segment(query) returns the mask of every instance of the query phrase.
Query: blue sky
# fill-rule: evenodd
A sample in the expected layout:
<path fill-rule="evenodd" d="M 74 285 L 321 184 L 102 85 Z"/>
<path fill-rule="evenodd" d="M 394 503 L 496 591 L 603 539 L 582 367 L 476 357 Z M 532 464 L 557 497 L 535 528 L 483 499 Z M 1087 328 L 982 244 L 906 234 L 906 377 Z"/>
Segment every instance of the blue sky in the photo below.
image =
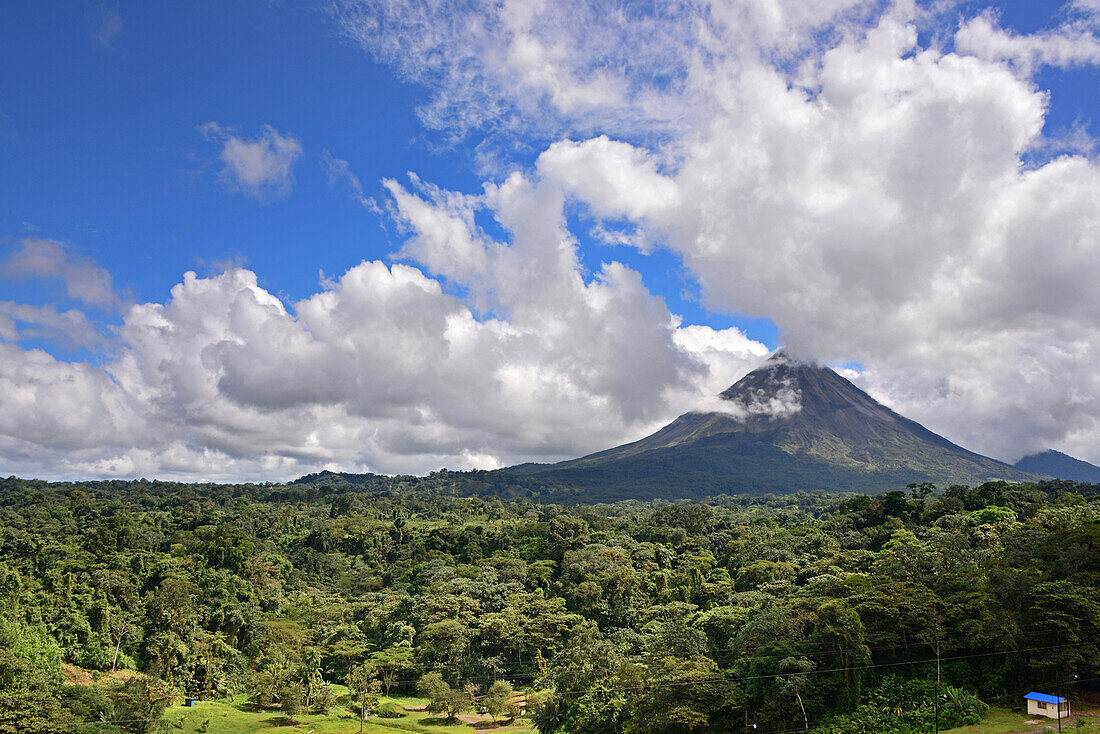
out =
<path fill-rule="evenodd" d="M 481 189 L 470 141 L 447 145 L 417 120 L 416 107 L 424 100 L 421 88 L 401 81 L 342 36 L 321 4 L 252 2 L 234 3 L 197 2 L 168 5 L 138 3 L 117 6 L 122 28 L 106 44 L 97 37 L 99 14 L 72 2 L 65 7 L 35 3 L 6 4 L 0 11 L 5 36 L 0 53 L 2 63 L 3 167 L 14 174 L 0 180 L 0 228 L 7 248 L 28 234 L 56 239 L 107 268 L 119 288 L 138 300 L 162 300 L 184 271 L 211 272 L 232 261 L 254 269 L 264 287 L 291 302 L 316 291 L 320 272 L 338 275 L 364 259 L 387 258 L 403 239 L 383 217 L 358 205 L 341 187 L 330 184 L 320 162 L 324 151 L 348 161 L 369 196 L 382 201 L 381 179 L 413 172 L 442 187 L 471 192 Z M 305 152 L 294 168 L 293 194 L 270 204 L 228 192 L 217 181 L 217 149 L 199 134 L 199 126 L 212 120 L 250 136 L 265 124 L 301 141 Z M 761 338 L 775 342 L 775 327 L 766 321 L 733 319 L 700 308 L 690 279 L 669 254 L 638 258 L 624 247 L 607 254 L 586 239 L 586 259 L 626 258 L 646 273 L 648 283 L 691 321 L 725 325 L 742 322 Z M 48 303 L 60 295 L 38 282 L 2 284 L 10 299 Z"/>
<path fill-rule="evenodd" d="M 62 240 L 106 266 L 120 286 L 140 300 L 161 299 L 186 269 L 206 270 L 233 259 L 250 264 L 273 290 L 298 299 L 316 288 L 319 270 L 337 274 L 362 259 L 385 256 L 393 247 L 393 237 L 380 227 L 380 220 L 328 185 L 318 159 L 326 148 L 355 163 L 368 181 L 422 169 L 453 185 L 476 185 L 461 150 L 437 154 L 415 139 L 423 134 L 415 120 L 413 91 L 337 36 L 331 22 L 317 8 L 259 3 L 131 4 L 119 9 L 123 26 L 106 48 L 94 39 L 88 16 L 79 4 L 57 5 L 23 3 L 4 6 L 3 89 L 5 122 L 4 167 L 17 174 L 3 177 L 3 226 L 9 242 L 29 231 Z M 198 133 L 199 126 L 213 120 L 251 135 L 264 123 L 302 139 L 306 155 L 294 169 L 294 195 L 266 206 L 241 195 L 229 195 L 216 181 L 216 149 Z"/>
<path fill-rule="evenodd" d="M 412 172 L 433 191 L 479 195 L 485 182 L 499 186 L 515 171 L 527 176 L 556 141 L 607 137 L 623 142 L 670 177 L 690 168 L 690 145 L 713 120 L 702 111 L 646 126 L 648 112 L 627 123 L 627 107 L 547 107 L 546 120 L 525 107 L 524 87 L 493 76 L 494 91 L 470 103 L 502 106 L 498 118 L 487 112 L 473 128 L 428 121 L 417 112 L 457 91 L 449 72 L 468 62 L 460 38 L 435 48 L 443 59 L 416 58 L 418 38 L 401 36 L 411 55 L 406 59 L 325 3 L 293 2 L 86 3 L 16 2 L 0 6 L 0 256 L 13 258 L 29 239 L 55 241 L 70 258 L 107 271 L 122 306 L 83 303 L 67 295 L 64 280 L 56 277 L 0 278 L 0 302 L 81 310 L 106 337 L 98 347 L 80 347 L 28 329 L 13 342 L 25 353 L 39 349 L 66 365 L 88 362 L 124 383 L 112 365 L 132 343 L 117 340 L 131 303 L 165 304 L 186 270 L 209 278 L 241 265 L 287 307 L 322 292 L 321 273 L 336 279 L 365 260 L 392 263 L 408 239 L 422 233 L 381 183 L 390 178 L 427 201 L 432 195 L 407 177 Z M 777 278 L 770 301 L 761 264 L 740 263 L 738 273 L 758 272 L 759 294 L 710 264 L 708 251 L 674 243 L 697 223 L 626 213 L 599 216 L 600 199 L 568 194 L 565 227 L 576 240 L 585 283 L 600 283 L 602 263 L 616 260 L 639 274 L 646 293 L 661 299 L 682 323 L 741 335 L 770 349 L 790 338 L 827 361 L 869 368 L 865 387 L 964 439 L 955 410 L 922 401 L 916 385 L 947 385 L 937 399 L 972 389 L 972 379 L 946 367 L 906 379 L 899 365 L 921 349 L 892 345 L 889 338 L 838 338 L 833 330 L 866 321 L 874 305 L 839 314 L 825 327 L 829 300 L 787 308 L 821 283 L 798 287 Z M 1087 48 L 1095 5 L 1003 1 L 957 3 L 933 19 L 910 14 L 919 49 L 954 50 L 957 30 L 977 18 L 990 18 L 999 33 L 1013 39 L 1065 34 L 1083 45 L 1080 58 L 1058 61 L 996 58 L 968 49 L 992 69 L 1009 69 L 1022 90 L 1050 94 L 1041 124 L 1046 141 L 1019 153 L 1020 166 L 1040 168 L 1065 153 L 1096 163 L 1090 140 L 1100 133 L 1100 76 Z M 299 147 L 275 193 L 255 194 L 226 171 L 223 147 L 235 140 L 254 144 L 266 131 Z M 405 257 L 483 318 L 508 318 L 508 304 L 493 300 L 499 283 L 475 299 L 469 294 L 479 286 L 422 257 Z M 823 56 L 838 40 L 879 23 L 887 3 L 867 3 L 856 19 L 809 28 L 810 42 L 789 58 Z M 589 438 L 596 442 L 628 437 L 677 412 L 667 395 L 659 408 L 618 404 L 619 427 Z M 605 245 L 591 235 L 593 223 L 616 224 L 633 219 L 627 229 L 647 230 L 655 246 Z M 1042 439 L 1073 449 L 1089 442 L 1092 408 L 1059 435 L 1048 428 Z M 540 453 L 556 455 L 583 448 L 563 440 L 517 446 L 501 453 L 501 462 Z M 402 469 L 401 461 L 308 460 L 288 450 L 302 466 L 329 465 Z M 443 456 L 487 454 L 487 437 L 475 446 L 453 438 Z M 486 235 L 509 243 L 511 236 L 483 209 L 475 214 Z M 873 265 L 856 281 L 828 286 L 849 293 L 877 287 Z M 335 158 L 361 182 L 364 204 L 326 162 Z M 385 21 L 404 34 L 419 4 L 410 2 Z M 994 445 L 1005 455 L 1041 439 L 1017 437 Z M 372 4 L 349 2 L 334 6 L 371 20 Z M 730 222 L 752 221 L 762 209 L 733 209 Z M 598 78 L 604 55 L 576 72 Z M 789 267 L 814 269 L 815 255 L 806 252 Z M 217 447 L 239 459 L 263 453 Z M 202 448 L 205 441 L 189 434 L 182 444 Z M 447 458 L 409 460 L 418 469 Z M 546 33 L 562 32 L 550 19 Z M 592 400 L 619 400 L 596 392 Z M 653 59 L 670 49 L 653 48 Z"/>

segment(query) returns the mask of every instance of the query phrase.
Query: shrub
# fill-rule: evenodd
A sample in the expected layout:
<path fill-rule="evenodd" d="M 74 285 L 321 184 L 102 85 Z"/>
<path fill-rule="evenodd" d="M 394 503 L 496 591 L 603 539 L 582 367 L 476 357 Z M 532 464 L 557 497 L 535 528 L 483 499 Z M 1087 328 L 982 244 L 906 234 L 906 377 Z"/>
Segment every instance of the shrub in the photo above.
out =
<path fill-rule="evenodd" d="M 392 702 L 388 702 L 380 705 L 377 711 L 377 717 L 389 719 L 405 717 L 407 715 L 403 709 L 398 705 Z"/>
<path fill-rule="evenodd" d="M 313 713 L 322 714 L 327 714 L 329 710 L 337 704 L 337 699 L 331 688 L 328 684 L 324 684 L 317 689 L 314 695 L 311 709 Z"/>
<path fill-rule="evenodd" d="M 289 721 L 293 722 L 296 715 L 300 713 L 302 709 L 303 699 L 303 693 L 301 685 L 296 683 L 287 685 L 279 691 L 280 707 L 283 713 Z"/>
<path fill-rule="evenodd" d="M 973 693 L 961 688 L 946 686 L 943 693 L 944 702 L 941 712 L 941 724 L 946 728 L 979 724 L 988 710 L 988 705 L 983 702 Z"/>

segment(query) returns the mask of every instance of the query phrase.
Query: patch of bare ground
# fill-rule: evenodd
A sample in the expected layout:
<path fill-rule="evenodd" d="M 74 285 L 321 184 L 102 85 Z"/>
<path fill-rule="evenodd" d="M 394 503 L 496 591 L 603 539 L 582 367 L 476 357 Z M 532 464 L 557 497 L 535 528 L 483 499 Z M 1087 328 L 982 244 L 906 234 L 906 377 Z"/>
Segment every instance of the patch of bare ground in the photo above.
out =
<path fill-rule="evenodd" d="M 62 663 L 61 668 L 62 679 L 69 684 L 90 686 L 96 678 L 93 672 L 68 663 Z M 100 683 L 129 680 L 136 677 L 140 677 L 143 675 L 137 671 L 120 669 L 113 672 L 99 672 L 98 679 Z"/>

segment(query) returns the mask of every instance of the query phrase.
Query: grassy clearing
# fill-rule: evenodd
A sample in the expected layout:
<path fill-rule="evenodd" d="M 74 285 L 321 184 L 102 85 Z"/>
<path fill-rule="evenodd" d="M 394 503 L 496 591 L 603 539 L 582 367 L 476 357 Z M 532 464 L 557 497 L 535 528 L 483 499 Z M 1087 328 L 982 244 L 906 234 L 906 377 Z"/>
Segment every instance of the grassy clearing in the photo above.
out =
<path fill-rule="evenodd" d="M 1001 708 L 992 708 L 982 723 L 974 725 L 945 730 L 943 734 L 1010 734 L 1039 733 L 1049 728 L 1057 732 L 1058 722 L 1050 718 L 1046 720 Z M 1084 727 L 1076 727 L 1078 716 L 1072 716 L 1062 721 L 1062 733 L 1067 734 L 1100 734 L 1100 723 L 1093 717 L 1088 717 L 1090 724 Z M 1026 723 L 1036 721 L 1040 723 Z"/>
<path fill-rule="evenodd" d="M 340 715 L 351 716 L 345 708 L 335 708 L 328 715 L 300 714 L 291 725 L 278 710 L 255 711 L 248 707 L 244 695 L 227 700 L 200 701 L 193 707 L 173 706 L 166 710 L 165 719 L 170 723 L 170 732 L 201 732 L 204 720 L 209 720 L 207 734 L 250 734 L 254 732 L 266 734 L 304 734 L 312 730 L 316 734 L 353 734 L 360 731 L 360 722 L 354 718 L 341 719 Z M 471 734 L 476 731 L 474 727 L 466 723 L 447 724 L 439 717 L 422 712 L 408 711 L 406 716 L 394 719 L 383 719 L 369 717 L 364 730 L 367 734 L 394 734 L 398 732 L 418 732 L 424 734 Z M 424 699 L 405 697 L 380 697 L 381 703 L 391 702 L 403 707 L 423 706 L 428 702 Z M 509 732 L 535 731 L 518 722 L 509 728 Z"/>
<path fill-rule="evenodd" d="M 1005 709 L 991 708 L 984 720 L 979 724 L 946 730 L 952 734 L 1008 734 L 1012 732 L 1028 731 L 1030 727 L 1024 722 L 1031 720 L 1021 714 Z"/>

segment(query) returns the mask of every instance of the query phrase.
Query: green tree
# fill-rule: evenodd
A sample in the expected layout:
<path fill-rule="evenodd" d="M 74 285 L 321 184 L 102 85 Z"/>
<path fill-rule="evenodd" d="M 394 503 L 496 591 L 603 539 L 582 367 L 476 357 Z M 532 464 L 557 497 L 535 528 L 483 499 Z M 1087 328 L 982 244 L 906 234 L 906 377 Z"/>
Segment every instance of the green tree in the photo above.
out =
<path fill-rule="evenodd" d="M 569 691 L 568 695 L 553 694 L 533 710 L 533 718 L 541 734 L 562 730 L 598 734 L 620 734 L 624 731 L 630 711 L 624 691 L 642 682 L 634 669 L 629 669 L 621 652 L 614 643 L 605 638 L 594 623 L 587 621 L 579 625 L 570 640 L 558 654 L 540 664 L 539 686 L 559 691 Z"/>
<path fill-rule="evenodd" d="M 789 656 L 780 661 L 779 666 L 781 670 L 787 673 L 781 685 L 781 690 L 786 694 L 794 697 L 801 711 L 805 730 L 809 731 L 809 722 L 805 706 L 802 697 L 802 693 L 806 688 L 809 682 L 808 673 L 814 669 L 814 663 L 804 656 Z"/>
<path fill-rule="evenodd" d="M 982 720 L 989 707 L 970 691 L 956 687 L 948 686 L 943 689 L 943 706 L 941 711 L 943 727 L 948 728 L 977 724 Z"/>
<path fill-rule="evenodd" d="M 473 696 L 468 692 L 462 689 L 450 688 L 443 697 L 441 702 L 442 706 L 441 711 L 447 714 L 447 720 L 452 721 L 456 719 L 458 713 L 467 712 L 470 710 L 474 702 Z"/>
<path fill-rule="evenodd" d="M 115 719 L 123 722 L 120 726 L 135 734 L 145 734 L 159 730 L 164 711 L 171 699 L 167 686 L 163 681 L 146 677 L 135 677 L 114 684 L 108 691 L 113 703 Z"/>
<path fill-rule="evenodd" d="M 54 694 L 55 673 L 13 653 L 10 649 L 0 647 L 0 734 L 60 734 L 71 731 L 73 722 Z"/>
<path fill-rule="evenodd" d="M 279 692 L 279 699 L 280 709 L 286 717 L 288 721 L 292 726 L 295 722 L 295 717 L 302 711 L 304 700 L 304 694 L 301 684 L 297 683 L 291 683 L 283 687 Z"/>
<path fill-rule="evenodd" d="M 114 649 L 110 671 L 115 673 L 122 644 L 125 639 L 132 636 L 136 633 L 137 629 L 135 625 L 131 619 L 122 613 L 119 612 L 111 616 L 108 627 L 111 638 L 114 643 Z"/>
<path fill-rule="evenodd" d="M 483 698 L 481 702 L 494 720 L 499 716 L 508 713 L 512 713 L 512 706 L 510 702 L 514 695 L 514 691 L 512 685 L 505 681 L 495 681 Z"/>
<path fill-rule="evenodd" d="M 630 716 L 626 730 L 627 734 L 682 734 L 686 732 L 707 732 L 727 730 L 730 726 L 735 710 L 743 704 L 744 697 L 735 683 L 724 680 L 714 661 L 702 655 L 688 659 L 669 657 L 658 660 L 642 678 L 630 697 Z"/>
<path fill-rule="evenodd" d="M 330 709 L 336 704 L 336 698 L 331 686 L 327 683 L 323 682 L 314 689 L 314 695 L 311 704 L 311 709 L 314 713 L 321 714 L 327 714 Z"/>
<path fill-rule="evenodd" d="M 445 681 L 440 673 L 434 671 L 425 674 L 420 677 L 417 686 L 418 693 L 422 696 L 430 699 L 434 698 L 450 689 L 449 684 Z"/>
<path fill-rule="evenodd" d="M 453 720 L 459 712 L 468 710 L 473 705 L 473 696 L 465 690 L 452 688 L 437 671 L 422 675 L 418 683 L 418 693 L 430 700 L 426 710 L 434 714 L 447 713 L 447 720 Z"/>
<path fill-rule="evenodd" d="M 371 654 L 370 661 L 377 671 L 388 697 L 391 688 L 395 683 L 400 672 L 409 670 L 414 667 L 414 652 L 411 646 L 403 644 L 391 646 Z"/>
<path fill-rule="evenodd" d="M 859 615 L 842 600 L 829 600 L 819 605 L 816 616 L 816 629 L 812 639 L 825 649 L 829 649 L 832 657 L 832 667 L 839 669 L 840 686 L 838 692 L 838 704 L 842 710 L 848 710 L 859 704 L 862 676 L 862 667 L 870 662 L 870 651 L 866 643 L 866 632 Z"/>
<path fill-rule="evenodd" d="M 378 695 L 383 687 L 376 677 L 376 671 L 373 666 L 367 663 L 363 663 L 352 668 L 347 680 L 347 684 L 357 704 L 357 713 L 361 722 L 360 732 L 364 730 L 367 710 L 378 710 Z"/>

